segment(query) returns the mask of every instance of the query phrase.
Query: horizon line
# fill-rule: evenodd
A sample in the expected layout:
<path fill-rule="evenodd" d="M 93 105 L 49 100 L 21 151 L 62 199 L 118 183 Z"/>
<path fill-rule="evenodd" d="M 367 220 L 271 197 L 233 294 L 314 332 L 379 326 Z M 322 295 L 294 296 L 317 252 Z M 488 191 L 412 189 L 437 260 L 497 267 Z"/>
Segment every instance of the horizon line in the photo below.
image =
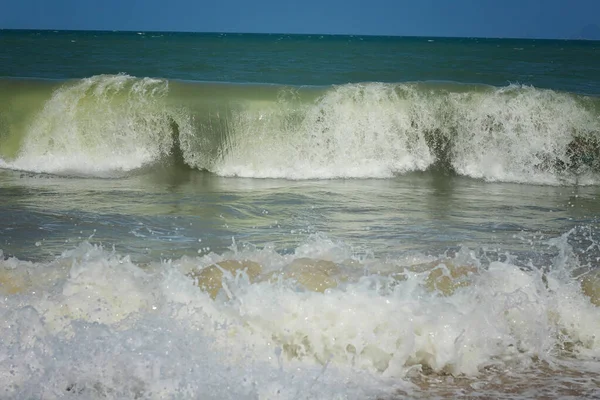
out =
<path fill-rule="evenodd" d="M 0 31 L 38 31 L 61 32 L 91 32 L 114 33 L 157 33 L 180 34 L 215 34 L 258 35 L 281 35 L 304 36 L 340 36 L 363 37 L 384 37 L 407 38 L 427 38 L 450 39 L 490 39 L 523 40 L 527 40 L 590 41 L 597 41 L 600 39 L 589 39 L 578 37 L 559 37 L 555 38 L 539 37 L 496 36 L 445 36 L 423 35 L 406 35 L 384 34 L 363 34 L 341 33 L 308 33 L 286 32 L 250 32 L 228 31 L 206 31 L 164 30 L 114 29 L 76 29 L 64 28 L 60 29 L 50 28 L 0 28 Z"/>

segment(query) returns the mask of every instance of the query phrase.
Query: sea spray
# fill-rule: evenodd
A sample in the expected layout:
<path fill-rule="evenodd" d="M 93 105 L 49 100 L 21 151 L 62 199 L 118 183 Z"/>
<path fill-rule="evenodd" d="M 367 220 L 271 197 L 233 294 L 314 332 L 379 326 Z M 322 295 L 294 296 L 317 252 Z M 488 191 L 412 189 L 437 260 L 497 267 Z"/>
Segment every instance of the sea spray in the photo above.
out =
<path fill-rule="evenodd" d="M 500 88 L 444 83 L 368 83 L 321 87 L 304 87 L 214 84 L 178 82 L 121 75 L 104 75 L 66 83 L 54 91 L 41 110 L 32 109 L 25 114 L 18 155 L 0 160 L 1 166 L 29 171 L 100 176 L 113 176 L 162 164 L 173 154 L 178 163 L 224 176 L 297 179 L 388 178 L 413 171 L 436 170 L 485 180 L 543 184 L 598 184 L 600 170 L 600 105 L 595 98 L 517 85 Z"/>
<path fill-rule="evenodd" d="M 311 179 L 387 177 L 412 171 L 420 171 L 437 166 L 443 170 L 486 180 L 557 184 L 566 183 L 596 183 L 598 168 L 592 162 L 578 170 L 570 169 L 569 146 L 578 137 L 591 137 L 594 143 L 599 140 L 600 125 L 594 102 L 576 99 L 571 95 L 517 86 L 498 89 L 481 87 L 476 90 L 455 91 L 413 84 L 392 85 L 372 83 L 368 84 L 336 86 L 328 90 L 313 103 L 303 104 L 276 103 L 270 108 L 243 110 L 228 126 L 229 141 L 224 156 L 209 169 L 221 175 L 231 176 Z M 289 112 L 302 106 L 304 116 L 297 125 L 287 123 Z"/>
<path fill-rule="evenodd" d="M 5 282 L 11 274 L 27 272 L 27 281 L 14 281 L 21 289 L 2 293 L 2 352 L 10 357 L 1 362 L 3 392 L 16 396 L 45 388 L 56 396 L 71 392 L 105 399 L 120 393 L 197 395 L 221 381 L 227 397 L 234 393 L 249 397 L 290 384 L 291 393 L 301 389 L 301 382 L 289 383 L 293 376 L 318 376 L 318 370 L 326 365 L 323 390 L 334 390 L 335 375 L 348 384 L 358 371 L 365 371 L 363 382 L 379 382 L 381 390 L 411 386 L 407 379 L 416 368 L 428 373 L 475 376 L 490 368 L 525 369 L 537 362 L 558 363 L 565 357 L 597 358 L 600 344 L 595 334 L 600 327 L 600 313 L 567 272 L 579 267 L 576 259 L 561 256 L 570 252 L 565 238 L 550 242 L 566 248 L 560 250 L 553 266 L 519 267 L 509 262 L 485 262 L 466 248 L 451 258 L 442 256 L 432 263 L 431 257 L 423 257 L 425 269 L 414 256 L 408 265 L 399 260 L 352 259 L 352 249 L 318 234 L 289 255 L 252 247 L 233 248 L 231 252 L 138 265 L 112 251 L 85 243 L 46 263 L 30 263 L 11 258 L 0 262 Z M 295 276 L 249 280 L 244 271 L 221 275 L 224 290 L 214 299 L 186 273 L 228 260 L 253 260 L 262 264 L 266 272 L 284 269 L 306 256 L 335 263 L 337 285 L 320 292 L 301 285 Z M 466 283 L 445 292 L 427 282 L 433 270 L 447 270 L 454 264 L 472 264 Z M 257 380 L 248 387 L 237 386 L 245 379 Z M 375 390 L 371 384 L 360 385 L 363 392 Z M 386 378 L 395 378 L 396 385 L 382 384 Z M 392 272 L 364 273 L 368 269 Z"/>
<path fill-rule="evenodd" d="M 163 101 L 168 92 L 168 81 L 145 78 L 137 79 L 124 75 L 98 76 L 65 84 L 53 92 L 52 96 L 44 105 L 43 109 L 36 113 L 27 126 L 17 156 L 8 165 L 12 168 L 30 171 L 93 176 L 110 176 L 140 168 L 163 158 L 170 152 L 173 145 L 172 120 L 164 106 Z"/>

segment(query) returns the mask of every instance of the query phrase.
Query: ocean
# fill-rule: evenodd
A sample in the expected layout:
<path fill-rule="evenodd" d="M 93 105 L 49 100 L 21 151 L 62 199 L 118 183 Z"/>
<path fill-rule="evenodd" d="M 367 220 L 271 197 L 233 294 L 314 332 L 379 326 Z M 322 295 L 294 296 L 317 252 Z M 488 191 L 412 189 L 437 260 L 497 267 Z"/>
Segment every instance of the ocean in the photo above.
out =
<path fill-rule="evenodd" d="M 461 396 L 485 399 L 600 398 L 600 42 L 588 41 L 259 34 L 205 34 L 150 32 L 0 31 L 0 399 L 453 399 Z"/>

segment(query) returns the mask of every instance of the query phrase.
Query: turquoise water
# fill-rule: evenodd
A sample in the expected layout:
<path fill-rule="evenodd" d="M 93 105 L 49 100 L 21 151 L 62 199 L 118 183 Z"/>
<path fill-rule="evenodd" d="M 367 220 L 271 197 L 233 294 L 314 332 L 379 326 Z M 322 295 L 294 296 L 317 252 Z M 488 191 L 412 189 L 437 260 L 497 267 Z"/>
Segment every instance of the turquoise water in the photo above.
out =
<path fill-rule="evenodd" d="M 0 397 L 5 398 L 185 398 L 285 399 L 454 398 L 459 395 L 488 398 L 595 397 L 600 379 L 600 288 L 598 227 L 600 182 L 600 42 L 527 40 L 125 32 L 1 31 L 0 36 L 0 369 Z"/>
<path fill-rule="evenodd" d="M 86 78 L 94 75 L 126 73 L 133 76 L 198 81 L 303 85 L 324 85 L 371 81 L 382 82 L 445 81 L 505 86 L 511 83 L 595 95 L 600 94 L 600 64 L 599 45 L 596 41 L 537 40 L 461 38 L 440 38 L 312 35 L 206 34 L 147 32 L 119 32 L 17 31 L 1 30 L 0 35 L 0 76 L 57 79 Z"/>

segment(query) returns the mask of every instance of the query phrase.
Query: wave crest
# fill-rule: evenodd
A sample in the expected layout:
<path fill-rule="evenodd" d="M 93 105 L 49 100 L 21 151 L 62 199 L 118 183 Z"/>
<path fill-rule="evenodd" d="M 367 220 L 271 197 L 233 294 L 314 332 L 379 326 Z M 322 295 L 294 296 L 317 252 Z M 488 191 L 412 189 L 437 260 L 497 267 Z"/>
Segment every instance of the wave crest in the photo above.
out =
<path fill-rule="evenodd" d="M 11 168 L 45 172 L 70 172 L 99 176 L 131 171 L 160 161 L 170 154 L 180 163 L 223 176 L 296 179 L 385 178 L 413 171 L 437 169 L 479 179 L 540 184 L 600 184 L 600 99 L 516 85 L 501 88 L 443 83 L 415 83 L 393 84 L 375 83 L 353 84 L 320 88 L 169 82 L 165 80 L 106 75 L 97 76 L 66 84 L 55 90 L 41 111 L 33 112 L 22 137 L 17 158 L 0 163 Z"/>
<path fill-rule="evenodd" d="M 14 160 L 4 163 L 11 168 L 30 171 L 99 176 L 111 176 L 136 169 L 153 162 L 169 153 L 173 144 L 172 119 L 163 103 L 169 89 L 167 81 L 147 78 L 139 79 L 124 75 L 100 75 L 66 84 L 54 91 L 41 110 L 27 124 L 17 156 Z"/>

